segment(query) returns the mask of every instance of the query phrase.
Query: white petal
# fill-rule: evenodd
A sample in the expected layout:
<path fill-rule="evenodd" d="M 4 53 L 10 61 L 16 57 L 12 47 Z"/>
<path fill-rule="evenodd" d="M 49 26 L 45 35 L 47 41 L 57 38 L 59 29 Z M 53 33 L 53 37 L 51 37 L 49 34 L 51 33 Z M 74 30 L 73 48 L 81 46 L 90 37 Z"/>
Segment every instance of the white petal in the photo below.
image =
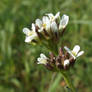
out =
<path fill-rule="evenodd" d="M 60 17 L 60 12 L 59 12 L 55 15 L 55 19 L 58 19 L 56 18 Z"/>
<path fill-rule="evenodd" d="M 47 58 L 42 52 L 40 55 L 41 58 L 47 59 Z"/>
<path fill-rule="evenodd" d="M 68 47 L 64 46 L 64 48 L 75 60 L 76 58 L 72 53 L 72 52 Z"/>
<path fill-rule="evenodd" d="M 32 34 L 34 35 L 28 36 L 26 37 L 25 42 L 29 43 L 30 42 L 37 37 L 37 34 Z"/>
<path fill-rule="evenodd" d="M 47 31 L 50 30 L 50 21 L 48 20 L 46 24 L 46 29 Z"/>
<path fill-rule="evenodd" d="M 75 45 L 72 51 L 76 54 L 74 55 L 77 55 L 80 49 L 80 46 L 79 45 Z"/>
<path fill-rule="evenodd" d="M 69 65 L 69 63 L 70 63 L 68 59 L 67 58 L 64 62 L 64 66 Z"/>
<path fill-rule="evenodd" d="M 37 62 L 38 60 L 37 64 L 45 64 L 43 65 L 47 64 L 47 57 L 42 53 L 41 53 L 39 58 L 37 58 Z"/>
<path fill-rule="evenodd" d="M 29 43 L 30 42 L 31 42 L 30 36 L 28 36 L 27 38 L 26 36 L 25 42 Z"/>
<path fill-rule="evenodd" d="M 50 29 L 50 21 L 48 17 L 47 16 L 43 16 L 43 20 L 42 18 L 43 24 L 45 24 L 45 29 L 48 30 Z"/>
<path fill-rule="evenodd" d="M 42 21 L 44 23 L 45 23 L 50 19 L 46 16 L 43 16 Z"/>
<path fill-rule="evenodd" d="M 64 46 L 64 49 L 69 53 L 71 53 L 71 51 L 68 47 Z"/>
<path fill-rule="evenodd" d="M 84 54 L 84 51 L 80 51 L 77 56 L 78 57 Z"/>
<path fill-rule="evenodd" d="M 40 29 L 42 25 L 42 21 L 40 19 L 36 19 L 36 24 Z"/>
<path fill-rule="evenodd" d="M 32 31 L 36 32 L 35 31 L 36 27 L 35 29 L 35 25 L 36 24 L 32 23 Z"/>
<path fill-rule="evenodd" d="M 67 25 L 69 20 L 69 16 L 65 15 L 63 15 L 61 20 L 60 21 L 59 29 L 65 28 Z"/>
<path fill-rule="evenodd" d="M 39 61 L 40 63 L 41 59 L 40 57 L 36 59 L 38 60 L 36 61 Z"/>
<path fill-rule="evenodd" d="M 23 28 L 24 35 L 25 34 L 28 36 L 29 35 L 31 31 L 27 28 Z"/>
<path fill-rule="evenodd" d="M 50 19 L 55 16 L 51 13 L 49 13 L 45 15 L 49 15 L 48 16 Z"/>
<path fill-rule="evenodd" d="M 51 23 L 51 30 L 55 32 L 59 31 L 58 30 L 58 28 L 56 22 L 55 21 Z"/>
<path fill-rule="evenodd" d="M 42 61 L 38 61 L 37 64 L 42 64 L 46 65 L 47 64 L 47 60 L 40 60 Z"/>
<path fill-rule="evenodd" d="M 50 21 L 48 17 L 46 16 L 43 17 L 43 22 L 46 23 L 50 23 Z"/>

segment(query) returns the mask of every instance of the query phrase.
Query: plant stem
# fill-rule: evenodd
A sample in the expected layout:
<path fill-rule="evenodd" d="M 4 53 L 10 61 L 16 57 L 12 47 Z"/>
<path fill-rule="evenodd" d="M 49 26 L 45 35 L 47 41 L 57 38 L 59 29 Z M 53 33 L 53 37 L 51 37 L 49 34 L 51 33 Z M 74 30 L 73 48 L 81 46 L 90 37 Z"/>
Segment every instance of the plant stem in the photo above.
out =
<path fill-rule="evenodd" d="M 69 73 L 67 72 L 61 72 L 62 76 L 63 74 L 64 79 L 68 86 L 71 90 L 71 92 L 76 92 L 76 90 L 75 89 L 69 76 Z"/>

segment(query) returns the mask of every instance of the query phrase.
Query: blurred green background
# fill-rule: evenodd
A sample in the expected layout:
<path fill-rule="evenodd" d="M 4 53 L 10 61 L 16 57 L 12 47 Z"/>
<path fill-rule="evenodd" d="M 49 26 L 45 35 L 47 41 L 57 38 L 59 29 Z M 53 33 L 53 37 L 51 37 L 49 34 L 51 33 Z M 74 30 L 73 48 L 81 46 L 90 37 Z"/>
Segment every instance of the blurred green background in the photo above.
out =
<path fill-rule="evenodd" d="M 69 24 L 67 27 L 67 31 L 65 32 L 64 39 L 64 44 L 69 46 L 71 49 L 74 45 L 78 44 L 82 47 L 80 48 L 85 51 L 85 53 L 82 57 L 78 59 L 74 68 L 72 69 L 71 74 L 72 81 L 78 92 L 92 92 L 92 0 L 0 0 L 0 92 L 65 92 L 64 82 L 61 74 L 53 73 L 52 72 L 47 70 L 44 66 L 36 64 L 36 58 L 39 57 L 40 52 L 47 53 L 46 50 L 43 46 L 35 46 L 29 45 L 24 42 L 25 36 L 21 30 L 25 27 L 31 28 L 31 23 L 35 21 L 36 18 L 40 18 L 45 14 L 51 12 L 55 14 L 59 11 L 61 12 L 61 15 L 66 14 L 70 16 L 70 19 Z"/>

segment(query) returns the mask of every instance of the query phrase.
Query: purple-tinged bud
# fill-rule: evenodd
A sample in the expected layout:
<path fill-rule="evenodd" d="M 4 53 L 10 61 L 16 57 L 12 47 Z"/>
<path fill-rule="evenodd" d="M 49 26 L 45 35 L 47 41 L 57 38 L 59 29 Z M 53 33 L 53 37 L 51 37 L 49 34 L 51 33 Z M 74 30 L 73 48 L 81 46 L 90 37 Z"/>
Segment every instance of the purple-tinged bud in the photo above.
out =
<path fill-rule="evenodd" d="M 56 67 L 60 69 L 64 69 L 63 64 L 61 60 L 61 57 L 59 55 L 56 59 Z"/>
<path fill-rule="evenodd" d="M 69 58 L 70 64 L 70 66 L 74 66 L 74 64 L 76 60 L 72 57 Z"/>
<path fill-rule="evenodd" d="M 53 53 L 51 51 L 50 54 L 50 62 L 51 64 L 55 64 L 55 57 Z"/>
<path fill-rule="evenodd" d="M 59 56 L 61 56 L 61 58 L 64 54 L 63 49 L 61 47 L 59 50 Z"/>
<path fill-rule="evenodd" d="M 70 56 L 68 52 L 66 52 L 65 55 L 65 59 L 69 59 L 69 55 Z"/>
<path fill-rule="evenodd" d="M 41 38 L 41 33 L 37 30 L 39 30 L 39 27 L 38 26 L 34 27 L 37 29 L 35 30 L 39 38 L 40 40 Z"/>
<path fill-rule="evenodd" d="M 50 64 L 48 63 L 44 66 L 49 70 L 54 71 L 54 67 Z"/>
<path fill-rule="evenodd" d="M 47 29 L 43 29 L 44 33 L 46 37 L 49 37 L 49 35 L 47 31 L 45 30 Z"/>

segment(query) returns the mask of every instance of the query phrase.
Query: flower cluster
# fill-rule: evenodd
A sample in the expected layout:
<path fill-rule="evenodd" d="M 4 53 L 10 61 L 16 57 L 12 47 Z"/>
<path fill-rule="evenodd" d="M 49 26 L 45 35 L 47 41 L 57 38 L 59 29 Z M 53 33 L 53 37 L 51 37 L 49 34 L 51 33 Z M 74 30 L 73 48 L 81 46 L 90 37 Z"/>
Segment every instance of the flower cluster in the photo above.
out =
<path fill-rule="evenodd" d="M 42 21 L 41 19 L 36 19 L 35 23 L 32 23 L 32 27 L 31 30 L 27 28 L 23 28 L 23 31 L 26 36 L 25 41 L 25 42 L 30 43 L 34 43 L 32 42 L 36 43 L 43 40 L 44 38 L 46 42 L 48 39 L 54 40 L 52 41 L 56 41 L 59 40 L 60 36 L 61 38 L 62 33 L 67 25 L 69 20 L 69 16 L 68 16 L 64 14 L 61 18 L 60 16 L 60 12 L 58 12 L 55 16 L 51 13 L 49 13 L 42 17 Z"/>
<path fill-rule="evenodd" d="M 40 54 L 40 56 L 37 60 L 39 65 L 40 64 L 43 64 L 49 69 L 53 71 L 62 70 L 66 70 L 70 68 L 72 67 L 70 66 L 73 66 L 77 58 L 83 54 L 84 52 L 85 51 L 80 51 L 79 53 L 80 47 L 79 45 L 75 45 L 73 49 L 74 50 L 71 50 L 65 46 L 64 49 L 66 50 L 65 54 L 62 48 L 59 49 L 59 54 L 60 55 L 56 56 L 52 53 L 50 53 L 50 58 L 47 58 L 44 54 Z"/>
<path fill-rule="evenodd" d="M 60 41 L 61 36 L 62 37 L 67 25 L 69 20 L 69 16 L 68 16 L 64 14 L 61 18 L 60 16 L 60 12 L 59 12 L 57 13 L 56 14 L 56 15 L 51 14 L 53 13 L 49 13 L 42 17 L 42 19 L 36 19 L 34 24 L 33 22 L 32 25 L 31 30 L 27 28 L 23 28 L 23 31 L 26 36 L 25 41 L 25 42 L 30 43 L 38 43 L 38 42 L 43 44 L 47 48 L 51 51 L 50 56 L 51 57 L 47 57 L 43 54 L 40 54 L 40 56 L 37 60 L 38 62 L 36 63 L 41 64 L 42 64 L 46 66 L 49 69 L 54 71 L 61 70 L 66 70 L 70 68 L 72 66 L 73 66 L 77 58 L 77 57 L 81 56 L 84 52 L 85 51 L 80 51 L 79 53 L 80 47 L 79 45 L 75 45 L 73 49 L 74 50 L 71 50 L 67 47 L 66 46 L 64 47 L 65 51 L 64 52 L 63 48 L 60 48 L 59 53 L 58 55 L 58 47 L 59 47 L 58 45 Z"/>

